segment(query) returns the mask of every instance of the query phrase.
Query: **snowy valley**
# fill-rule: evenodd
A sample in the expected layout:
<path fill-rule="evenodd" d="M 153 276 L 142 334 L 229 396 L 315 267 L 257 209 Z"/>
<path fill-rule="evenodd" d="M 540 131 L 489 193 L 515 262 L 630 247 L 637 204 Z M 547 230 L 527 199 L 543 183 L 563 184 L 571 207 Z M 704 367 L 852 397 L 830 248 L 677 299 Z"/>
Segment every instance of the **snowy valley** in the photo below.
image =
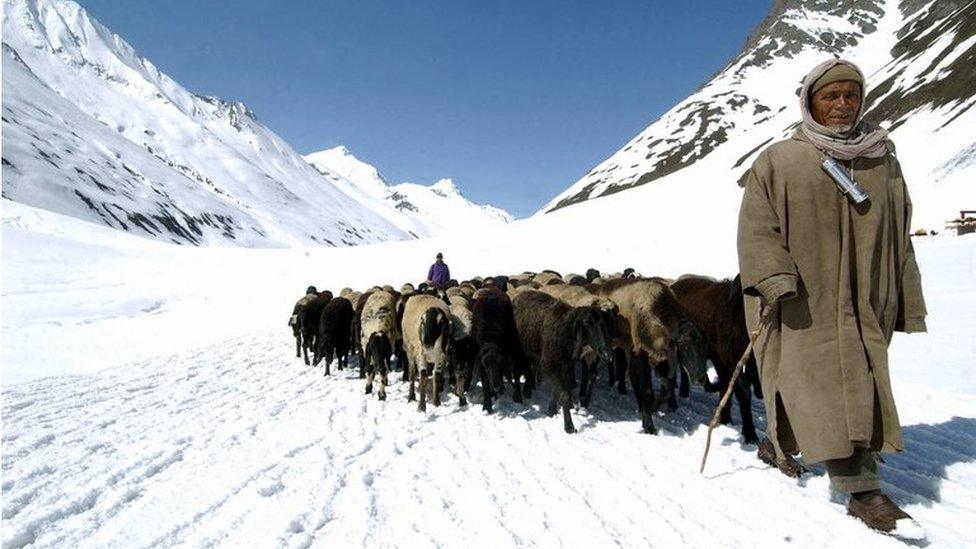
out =
<path fill-rule="evenodd" d="M 525 405 L 503 395 L 492 415 L 482 412 L 478 390 L 463 409 L 454 396 L 423 414 L 406 401 L 406 385 L 395 380 L 384 403 L 366 394 L 355 369 L 324 374 L 296 359 L 287 316 L 307 285 L 334 290 L 421 281 L 436 252 L 443 252 L 455 279 L 550 268 L 564 273 L 634 268 L 643 274 L 676 277 L 687 272 L 729 278 L 737 272 L 735 237 L 741 190 L 735 182 L 764 144 L 788 135 L 798 112 L 782 82 L 794 82 L 828 50 L 860 61 L 877 88 L 874 105 L 893 131 L 916 205 L 916 227 L 937 228 L 955 209 L 976 207 L 976 138 L 972 91 L 974 2 L 780 0 L 730 66 L 529 219 L 515 220 L 501 209 L 469 202 L 449 178 L 430 185 L 391 182 L 343 146 L 301 156 L 243 105 L 189 93 L 70 1 L 3 1 L 2 367 L 2 546 L 7 547 L 277 546 L 292 547 L 822 546 L 904 547 L 849 518 L 821 465 L 797 482 L 760 463 L 736 425 L 717 428 L 704 476 L 697 472 L 716 395 L 695 387 L 675 412 L 657 414 L 658 435 L 643 435 L 632 394 L 620 395 L 599 378 L 592 405 L 571 412 L 579 433 L 566 435 L 560 418 L 547 416 L 548 384 Z M 976 268 L 976 235 L 915 238 L 929 314 L 927 334 L 896 334 L 890 350 L 892 384 L 907 446 L 881 466 L 884 490 L 926 527 L 930 548 L 976 546 Z M 904 99 L 942 82 L 937 101 L 908 102 Z M 755 400 L 757 425 L 763 430 L 762 401 Z M 824 37 L 823 28 L 847 29 Z"/>

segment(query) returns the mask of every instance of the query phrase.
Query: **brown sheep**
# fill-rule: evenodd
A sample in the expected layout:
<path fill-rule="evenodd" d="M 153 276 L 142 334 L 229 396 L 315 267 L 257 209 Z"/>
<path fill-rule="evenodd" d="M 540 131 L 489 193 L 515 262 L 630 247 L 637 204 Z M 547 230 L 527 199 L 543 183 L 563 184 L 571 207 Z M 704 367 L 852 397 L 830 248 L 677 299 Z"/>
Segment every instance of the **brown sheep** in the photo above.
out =
<path fill-rule="evenodd" d="M 656 432 L 652 418 L 662 402 L 669 399 L 678 370 L 684 370 L 698 381 L 704 380 L 707 344 L 705 335 L 678 301 L 667 285 L 656 279 L 618 279 L 599 284 L 590 284 L 585 288 L 595 295 L 611 299 L 619 308 L 618 319 L 620 332 L 626 339 L 629 335 L 630 357 L 628 372 L 641 415 L 643 430 L 648 433 Z M 665 387 L 660 396 L 655 397 L 653 389 L 652 368 L 664 379 Z"/>
<path fill-rule="evenodd" d="M 463 295 L 469 299 L 473 299 L 473 296 L 477 289 L 472 283 L 465 283 L 459 284 L 458 289 Z"/>
<path fill-rule="evenodd" d="M 440 406 L 440 389 L 438 381 L 449 361 L 449 346 L 452 339 L 451 314 L 447 305 L 437 297 L 426 295 L 416 295 L 407 301 L 402 319 L 404 347 L 410 370 L 408 402 L 415 400 L 415 383 L 419 375 L 420 392 L 418 411 L 426 411 L 427 390 L 429 379 L 433 375 L 433 402 L 435 406 Z"/>
<path fill-rule="evenodd" d="M 709 343 L 709 355 L 718 378 L 718 384 L 706 383 L 706 390 L 715 390 L 724 395 L 736 364 L 748 346 L 749 336 L 745 321 L 745 314 L 740 276 L 720 281 L 702 276 L 685 275 L 670 285 L 677 298 L 707 335 Z M 757 397 L 762 398 L 758 374 L 754 359 L 751 354 L 742 375 L 733 389 L 742 419 L 742 432 L 746 443 L 758 443 L 758 438 L 752 416 L 749 386 L 753 388 Z M 731 424 L 731 401 L 722 410 L 720 418 L 723 424 Z"/>
<path fill-rule="evenodd" d="M 393 353 L 393 349 L 399 337 L 396 320 L 396 297 L 392 293 L 380 290 L 364 294 L 365 299 L 360 317 L 361 329 L 360 343 L 364 353 L 363 360 L 365 364 L 366 394 L 371 394 L 373 381 L 378 370 L 380 377 L 380 386 L 377 397 L 381 400 L 386 400 L 386 387 L 388 383 L 388 374 L 390 367 L 390 357 Z"/>
<path fill-rule="evenodd" d="M 460 287 L 452 287 L 445 290 L 444 295 L 449 299 L 455 296 L 463 296 L 465 295 L 463 291 Z"/>
<path fill-rule="evenodd" d="M 542 286 L 552 283 L 555 279 L 562 283 L 562 279 L 560 275 L 552 271 L 543 271 L 532 278 L 533 281 L 536 282 Z"/>

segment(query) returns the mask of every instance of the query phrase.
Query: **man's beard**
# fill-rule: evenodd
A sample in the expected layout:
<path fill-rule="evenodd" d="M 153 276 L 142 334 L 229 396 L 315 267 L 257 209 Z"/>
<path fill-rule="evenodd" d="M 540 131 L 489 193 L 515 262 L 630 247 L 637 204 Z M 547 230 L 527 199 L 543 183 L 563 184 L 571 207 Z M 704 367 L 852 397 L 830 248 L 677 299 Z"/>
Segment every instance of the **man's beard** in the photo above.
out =
<path fill-rule="evenodd" d="M 855 128 L 855 123 L 850 124 L 836 125 L 831 125 L 827 127 L 832 130 L 840 134 L 849 136 Z"/>

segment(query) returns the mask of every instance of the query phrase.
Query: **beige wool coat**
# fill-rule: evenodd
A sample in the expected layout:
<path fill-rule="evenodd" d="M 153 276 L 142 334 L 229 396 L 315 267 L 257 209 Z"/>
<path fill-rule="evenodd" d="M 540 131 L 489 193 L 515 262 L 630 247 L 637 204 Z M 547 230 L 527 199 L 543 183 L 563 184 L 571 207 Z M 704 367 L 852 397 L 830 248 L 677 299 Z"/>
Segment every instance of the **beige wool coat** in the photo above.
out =
<path fill-rule="evenodd" d="M 762 379 L 769 435 L 780 454 L 801 452 L 807 462 L 849 457 L 857 446 L 890 453 L 904 449 L 899 422 L 890 384 L 887 350 L 894 331 L 925 331 L 925 308 L 919 272 L 909 234 L 912 204 L 897 160 L 891 151 L 881 158 L 855 158 L 852 164 L 854 180 L 869 194 L 870 203 L 855 207 L 820 166 L 821 154 L 812 144 L 798 136 L 771 145 L 759 155 L 747 175 L 739 219 L 738 250 L 749 332 L 758 324 L 761 294 L 795 292 L 795 296 L 781 301 L 768 327 L 756 342 L 755 352 Z"/>

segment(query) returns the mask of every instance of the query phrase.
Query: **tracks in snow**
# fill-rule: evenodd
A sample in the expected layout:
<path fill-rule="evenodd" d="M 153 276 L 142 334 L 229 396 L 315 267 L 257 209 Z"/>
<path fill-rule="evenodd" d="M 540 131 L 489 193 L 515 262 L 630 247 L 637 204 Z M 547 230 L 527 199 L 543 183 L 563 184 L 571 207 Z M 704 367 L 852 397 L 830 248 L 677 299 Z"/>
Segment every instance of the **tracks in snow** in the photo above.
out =
<path fill-rule="evenodd" d="M 661 436 L 642 436 L 631 395 L 618 395 L 600 382 L 591 409 L 573 412 L 579 434 L 565 436 L 560 420 L 541 413 L 547 390 L 524 407 L 503 398 L 492 416 L 482 413 L 477 393 L 468 409 L 459 409 L 455 398 L 423 415 L 405 401 L 405 385 L 394 381 L 386 403 L 362 394 L 364 384 L 349 369 L 324 379 L 321 368 L 307 368 L 291 358 L 294 343 L 281 333 L 270 333 L 215 344 L 199 350 L 92 375 L 49 378 L 3 389 L 3 545 L 8 547 L 66 545 L 247 544 L 288 547 L 327 545 L 635 545 L 640 546 L 774 544 L 895 543 L 846 518 L 842 506 L 830 499 L 825 476 L 814 476 L 797 483 L 761 465 L 730 428 L 720 428 L 705 477 L 697 474 L 707 419 L 717 398 L 694 391 L 677 412 L 656 418 Z M 889 491 L 927 527 L 934 544 L 953 546 L 975 542 L 966 525 L 976 521 L 976 425 L 971 397 L 960 402 L 942 402 L 951 421 L 906 426 L 907 453 L 889 458 L 883 469 Z M 904 398 L 899 394 L 899 407 L 931 406 L 924 394 Z"/>

